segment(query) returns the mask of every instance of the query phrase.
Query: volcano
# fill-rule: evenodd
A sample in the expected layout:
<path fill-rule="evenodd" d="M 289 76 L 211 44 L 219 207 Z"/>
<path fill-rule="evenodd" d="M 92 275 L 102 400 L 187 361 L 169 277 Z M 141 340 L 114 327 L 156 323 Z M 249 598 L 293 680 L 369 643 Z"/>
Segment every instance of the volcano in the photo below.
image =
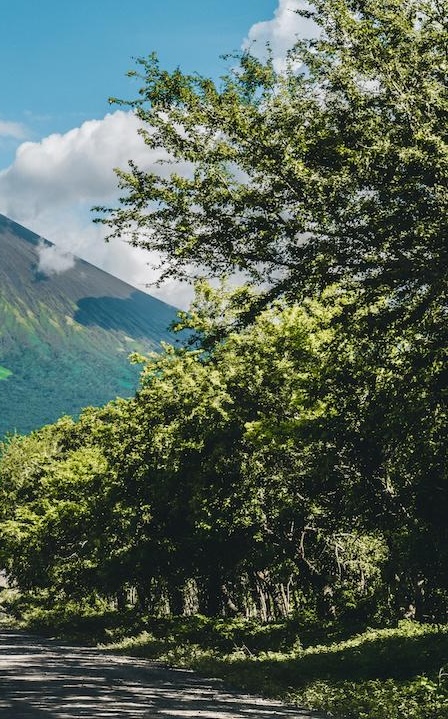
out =
<path fill-rule="evenodd" d="M 65 415 L 76 416 L 84 406 L 101 406 L 117 396 L 132 396 L 138 384 L 139 368 L 128 361 L 132 352 L 145 353 L 159 349 L 161 340 L 175 341 L 168 327 L 177 318 L 175 308 L 139 290 L 79 258 L 60 254 L 56 247 L 36 234 L 0 214 L 0 439 L 10 432 L 28 433 Z M 53 257 L 51 263 L 42 260 Z"/>

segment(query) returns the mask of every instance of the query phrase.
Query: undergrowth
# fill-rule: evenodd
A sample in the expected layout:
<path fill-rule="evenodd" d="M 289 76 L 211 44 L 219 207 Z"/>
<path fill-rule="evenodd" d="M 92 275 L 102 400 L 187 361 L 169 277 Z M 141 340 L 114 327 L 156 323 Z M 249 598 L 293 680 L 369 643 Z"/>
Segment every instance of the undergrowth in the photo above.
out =
<path fill-rule="evenodd" d="M 258 692 L 317 710 L 322 710 L 340 719 L 448 719 L 448 675 L 445 670 L 448 654 L 448 626 L 422 625 L 407 621 L 392 629 L 368 630 L 348 640 L 303 648 L 298 641 L 287 651 L 258 650 L 250 641 L 227 652 L 198 643 L 190 642 L 176 643 L 176 636 L 168 636 L 164 642 L 148 629 L 134 637 L 104 645 L 108 650 L 158 659 L 172 665 L 192 668 L 204 674 L 213 674 L 242 689 Z"/>

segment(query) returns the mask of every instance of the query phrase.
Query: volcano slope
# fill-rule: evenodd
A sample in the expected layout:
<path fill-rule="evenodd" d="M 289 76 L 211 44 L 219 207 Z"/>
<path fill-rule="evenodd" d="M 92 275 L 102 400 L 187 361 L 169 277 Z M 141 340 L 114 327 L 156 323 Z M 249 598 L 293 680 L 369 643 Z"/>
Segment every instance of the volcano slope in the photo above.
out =
<path fill-rule="evenodd" d="M 176 316 L 176 308 L 160 301 L 80 259 L 63 257 L 61 262 L 52 262 L 54 269 L 50 272 L 48 262 L 42 264 L 42 257 L 54 254 L 53 259 L 59 258 L 55 246 L 0 214 L 0 439 L 8 432 L 26 433 L 67 414 L 76 416 L 84 406 L 101 405 L 118 396 L 130 396 L 137 386 L 139 369 L 129 363 L 128 357 L 131 352 L 145 353 L 160 348 L 160 340 L 175 341 L 168 328 Z"/>

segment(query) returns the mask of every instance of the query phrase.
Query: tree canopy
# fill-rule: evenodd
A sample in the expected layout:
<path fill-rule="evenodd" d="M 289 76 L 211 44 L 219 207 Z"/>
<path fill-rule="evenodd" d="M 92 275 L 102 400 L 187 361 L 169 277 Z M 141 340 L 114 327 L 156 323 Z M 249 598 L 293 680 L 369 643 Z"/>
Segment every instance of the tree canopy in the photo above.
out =
<path fill-rule="evenodd" d="M 244 52 L 231 72 L 218 83 L 204 77 L 164 71 L 154 56 L 138 60 L 138 69 L 130 73 L 142 83 L 137 99 L 127 102 L 113 100 L 132 108 L 142 122 L 140 133 L 150 149 L 164 150 L 161 167 L 146 172 L 131 163 L 129 169 L 117 171 L 123 195 L 119 207 L 108 211 L 102 219 L 111 229 L 110 236 L 125 236 L 131 243 L 161 252 L 164 276 L 219 275 L 241 271 L 247 279 L 265 288 L 265 297 L 288 296 L 294 300 L 338 281 L 361 289 L 366 302 L 386 294 L 389 309 L 400 309 L 406 314 L 446 304 L 447 128 L 447 6 L 438 0 L 317 0 L 306 14 L 313 18 L 320 32 L 314 40 L 296 42 L 284 72 L 275 72 L 272 60 L 263 62 Z"/>
<path fill-rule="evenodd" d="M 348 615 L 393 617 L 411 606 L 421 616 L 438 616 L 448 601 L 445 566 L 448 549 L 445 521 L 448 498 L 446 487 L 446 450 L 447 412 L 434 389 L 437 366 L 423 364 L 419 375 L 412 374 L 418 347 L 398 348 L 381 367 L 356 334 L 349 337 L 336 319 L 354 299 L 335 287 L 321 298 L 298 305 L 279 304 L 259 314 L 250 328 L 231 332 L 211 348 L 166 348 L 145 361 L 137 396 L 84 412 L 77 423 L 67 418 L 25 437 L 13 437 L 3 446 L 0 468 L 4 515 L 0 533 L 3 564 L 20 588 L 73 596 L 125 597 L 132 589 L 141 605 L 154 611 L 182 612 L 196 608 L 208 615 L 236 612 L 268 619 L 306 610 L 324 617 Z M 189 318 L 202 317 L 200 300 Z M 205 291 L 205 306 L 210 306 L 212 290 Z"/>

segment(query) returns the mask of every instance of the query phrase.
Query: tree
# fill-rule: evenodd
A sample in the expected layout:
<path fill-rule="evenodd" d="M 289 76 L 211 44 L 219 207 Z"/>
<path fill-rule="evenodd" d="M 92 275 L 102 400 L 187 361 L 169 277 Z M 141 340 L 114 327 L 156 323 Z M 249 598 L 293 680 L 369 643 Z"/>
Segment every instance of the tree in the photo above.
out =
<path fill-rule="evenodd" d="M 171 175 L 164 167 L 147 173 L 131 163 L 128 171 L 117 171 L 123 195 L 120 207 L 107 210 L 102 220 L 111 230 L 110 236 L 125 236 L 130 243 L 163 253 L 164 275 L 183 277 L 207 272 L 215 276 L 239 270 L 255 283 L 265 283 L 265 300 L 282 294 L 295 298 L 337 281 L 361 288 L 365 303 L 386 294 L 385 309 L 411 316 L 446 304 L 447 137 L 446 47 L 448 9 L 444 0 L 316 0 L 310 13 L 320 30 L 318 39 L 298 42 L 291 53 L 285 74 L 276 73 L 271 62 L 260 62 L 246 52 L 239 59 L 239 66 L 217 84 L 206 78 L 161 70 L 155 57 L 138 60 L 139 70 L 129 73 L 143 82 L 137 100 L 121 103 L 132 108 L 142 122 L 141 135 L 149 148 L 163 150 L 163 162 L 172 162 Z"/>
<path fill-rule="evenodd" d="M 347 420 L 334 425 L 335 456 L 328 466 L 339 467 L 345 462 L 343 477 L 352 488 L 365 521 L 387 533 L 392 567 L 399 568 L 398 602 L 417 604 L 417 587 L 425 587 L 426 598 L 444 586 L 442 569 L 448 546 L 442 517 L 448 498 L 445 484 L 447 380 L 447 172 L 447 76 L 448 8 L 445 0 L 316 0 L 310 12 L 320 31 L 316 39 L 295 44 L 285 73 L 277 74 L 269 58 L 265 63 L 243 53 L 236 68 L 218 84 L 202 77 L 161 70 L 155 57 L 140 61 L 135 75 L 142 83 L 138 98 L 128 103 L 142 121 L 141 136 L 151 149 L 161 148 L 170 167 L 147 173 L 134 165 L 118 174 L 123 196 L 119 207 L 107 210 L 102 219 L 114 236 L 126 236 L 131 243 L 161 252 L 165 276 L 218 275 L 240 271 L 259 291 L 247 309 L 234 317 L 234 324 L 252 321 L 258 309 L 280 296 L 293 304 L 336 284 L 352 299 L 337 316 L 340 328 L 334 339 L 334 351 L 326 369 L 335 404 Z M 423 551 L 422 536 L 430 537 L 430 549 Z M 223 323 L 214 339 L 230 331 Z"/>

